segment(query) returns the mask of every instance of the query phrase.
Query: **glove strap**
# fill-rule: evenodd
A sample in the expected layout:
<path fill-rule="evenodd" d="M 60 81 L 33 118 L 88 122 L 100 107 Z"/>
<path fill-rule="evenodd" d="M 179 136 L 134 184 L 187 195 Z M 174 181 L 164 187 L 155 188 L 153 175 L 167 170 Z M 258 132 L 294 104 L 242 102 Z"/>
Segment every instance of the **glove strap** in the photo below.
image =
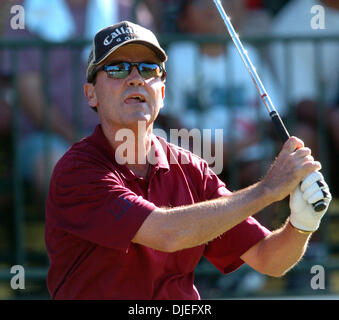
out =
<path fill-rule="evenodd" d="M 311 234 L 317 230 L 312 231 L 308 231 L 297 228 L 289 221 L 290 226 L 294 227 L 292 228 L 294 229 L 298 232 L 302 234 L 306 234 L 307 235 Z"/>

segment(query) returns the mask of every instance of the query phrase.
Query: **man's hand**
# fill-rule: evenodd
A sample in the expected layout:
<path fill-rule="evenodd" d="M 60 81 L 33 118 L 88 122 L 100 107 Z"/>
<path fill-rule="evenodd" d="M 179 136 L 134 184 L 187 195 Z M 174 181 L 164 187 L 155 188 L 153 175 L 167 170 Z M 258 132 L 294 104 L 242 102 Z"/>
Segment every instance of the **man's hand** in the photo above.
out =
<path fill-rule="evenodd" d="M 290 197 L 290 206 L 291 212 L 290 221 L 293 226 L 304 231 L 315 231 L 319 228 L 320 222 L 327 210 L 332 197 L 328 187 L 322 175 L 319 171 L 316 171 L 311 174 L 303 181 L 301 185 L 296 187 Z M 327 206 L 323 211 L 316 212 L 313 208 L 312 204 L 322 199 L 324 200 Z"/>
<path fill-rule="evenodd" d="M 302 180 L 313 172 L 321 169 L 321 165 L 318 161 L 314 161 L 314 159 L 311 155 L 311 151 L 309 148 L 305 147 L 303 141 L 295 137 L 292 137 L 287 140 L 278 156 L 270 169 L 262 181 L 262 182 L 272 195 L 274 201 L 279 201 L 283 199 L 293 192 Z"/>

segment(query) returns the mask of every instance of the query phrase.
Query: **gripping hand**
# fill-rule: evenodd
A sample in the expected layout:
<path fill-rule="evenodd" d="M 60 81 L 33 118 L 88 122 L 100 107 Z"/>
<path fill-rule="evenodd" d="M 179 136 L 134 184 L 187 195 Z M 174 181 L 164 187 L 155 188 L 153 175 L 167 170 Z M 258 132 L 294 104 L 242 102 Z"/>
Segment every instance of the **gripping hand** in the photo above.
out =
<path fill-rule="evenodd" d="M 319 171 L 315 171 L 305 178 L 301 185 L 296 188 L 290 196 L 290 207 L 291 211 L 290 220 L 291 224 L 298 229 L 305 231 L 315 231 L 319 228 L 320 222 L 327 210 L 332 197 L 327 184 L 324 179 L 323 175 Z M 317 212 L 314 209 L 311 205 L 322 199 L 327 204 L 324 210 Z"/>

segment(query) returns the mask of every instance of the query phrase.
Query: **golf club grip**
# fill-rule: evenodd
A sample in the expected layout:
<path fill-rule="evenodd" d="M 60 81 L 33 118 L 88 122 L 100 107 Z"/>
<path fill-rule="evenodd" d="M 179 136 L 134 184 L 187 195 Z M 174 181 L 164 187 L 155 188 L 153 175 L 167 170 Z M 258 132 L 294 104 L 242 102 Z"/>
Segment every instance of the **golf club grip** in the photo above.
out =
<path fill-rule="evenodd" d="M 290 137 L 289 133 L 288 132 L 277 111 L 272 111 L 271 113 L 270 111 L 270 116 L 273 123 L 277 132 L 279 135 L 283 143 L 285 143 Z"/>
<path fill-rule="evenodd" d="M 288 140 L 290 136 L 286 128 L 279 115 L 276 111 L 272 111 L 270 114 L 271 119 L 274 125 L 276 130 L 280 136 L 281 139 L 284 144 L 287 140 Z M 313 207 L 316 212 L 322 211 L 322 210 L 326 209 L 326 204 L 323 199 L 316 201 L 316 203 L 312 204 Z"/>

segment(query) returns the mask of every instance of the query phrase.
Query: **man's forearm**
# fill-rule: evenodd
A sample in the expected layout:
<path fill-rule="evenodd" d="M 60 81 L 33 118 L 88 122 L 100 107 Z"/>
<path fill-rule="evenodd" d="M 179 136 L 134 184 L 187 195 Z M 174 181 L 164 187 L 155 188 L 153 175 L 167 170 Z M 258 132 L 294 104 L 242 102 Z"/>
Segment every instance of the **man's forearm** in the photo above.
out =
<path fill-rule="evenodd" d="M 236 192 L 229 196 L 190 205 L 168 209 L 157 209 L 151 213 L 137 233 L 133 241 L 162 251 L 175 251 L 193 247 L 204 244 L 214 239 L 243 221 L 248 217 L 258 212 L 273 202 L 270 193 L 262 182 L 260 182 L 247 188 Z"/>
<path fill-rule="evenodd" d="M 257 265 L 252 265 L 249 263 L 253 268 L 263 273 L 273 276 L 282 276 L 300 261 L 306 251 L 307 245 L 311 235 L 311 233 L 307 234 L 303 234 L 297 231 L 287 220 L 283 227 L 275 231 L 266 237 L 257 244 L 257 248 L 253 248 L 258 256 L 256 260 L 252 259 L 251 261 L 257 261 Z M 243 258 L 248 264 L 245 254 Z"/>

